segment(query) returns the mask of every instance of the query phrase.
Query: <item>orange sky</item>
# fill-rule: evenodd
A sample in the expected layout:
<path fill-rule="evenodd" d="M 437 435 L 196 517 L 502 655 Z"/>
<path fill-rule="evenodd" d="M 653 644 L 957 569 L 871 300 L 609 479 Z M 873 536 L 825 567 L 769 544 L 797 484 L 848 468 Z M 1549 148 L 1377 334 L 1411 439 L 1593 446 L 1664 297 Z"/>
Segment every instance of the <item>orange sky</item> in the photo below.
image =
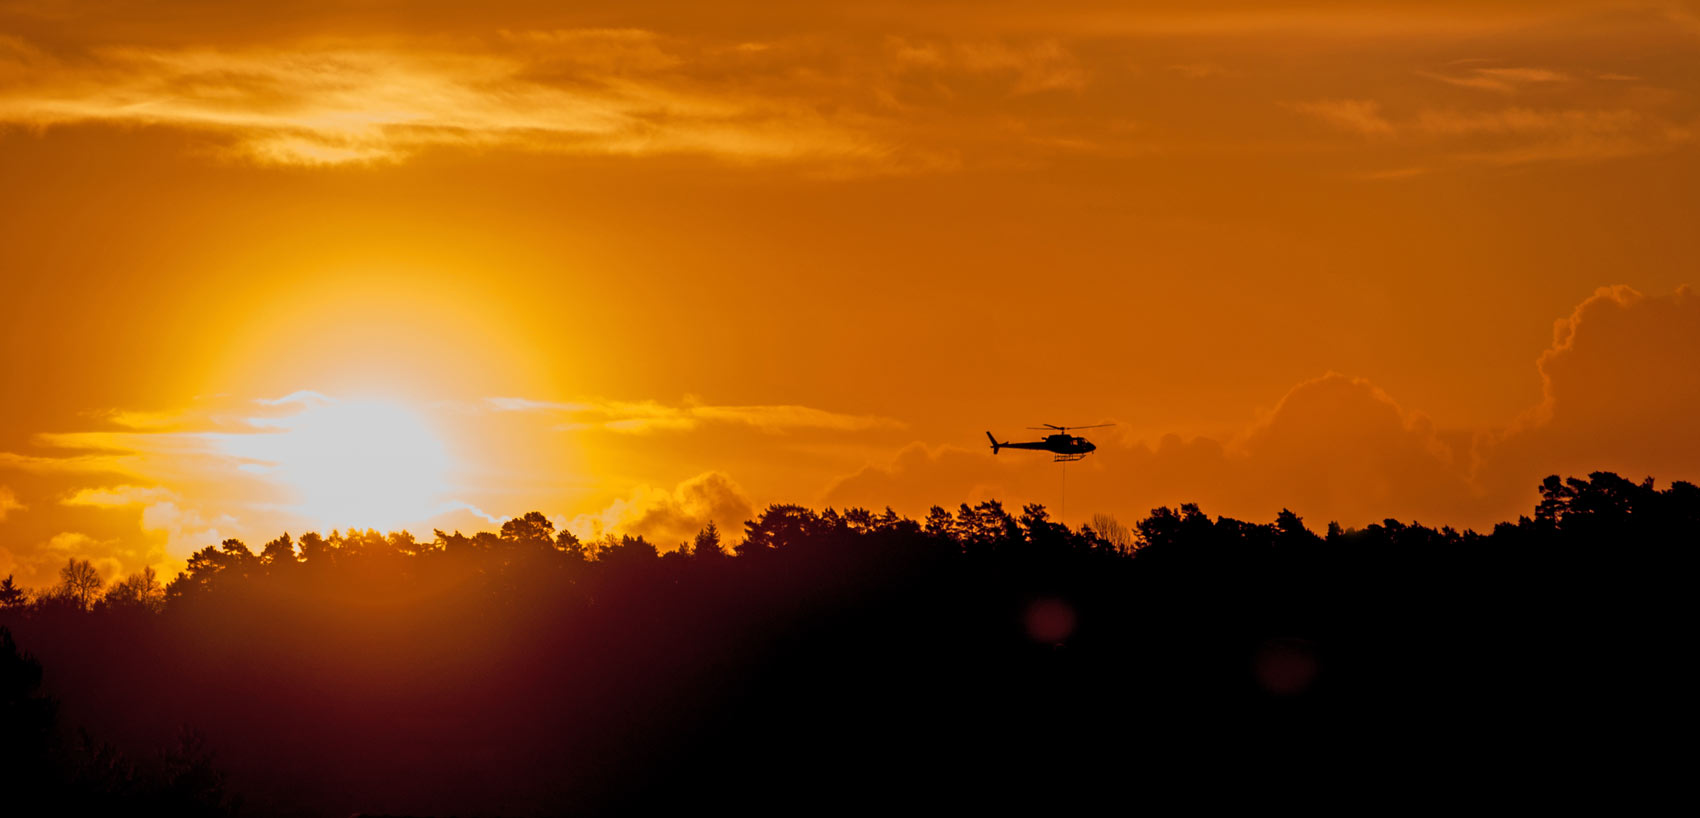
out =
<path fill-rule="evenodd" d="M 0 571 L 42 586 L 69 554 L 94 556 L 109 579 L 151 563 L 173 572 L 188 551 L 221 539 L 360 525 L 471 529 L 536 508 L 581 531 L 628 530 L 676 543 L 710 518 L 728 527 L 767 502 L 891 506 L 906 513 L 988 497 L 1058 506 L 1062 474 L 1040 454 L 985 451 L 984 430 L 1015 440 L 1031 424 L 1117 422 L 1067 475 L 1069 521 L 1196 499 L 1210 512 L 1263 520 L 1288 505 L 1317 527 L 1394 517 L 1474 527 L 1528 512 L 1541 475 L 1612 468 L 1635 478 L 1700 479 L 1700 300 L 1685 290 L 1700 258 L 1700 3 L 1394 3 L 602 3 L 422 3 L 0 2 Z"/>

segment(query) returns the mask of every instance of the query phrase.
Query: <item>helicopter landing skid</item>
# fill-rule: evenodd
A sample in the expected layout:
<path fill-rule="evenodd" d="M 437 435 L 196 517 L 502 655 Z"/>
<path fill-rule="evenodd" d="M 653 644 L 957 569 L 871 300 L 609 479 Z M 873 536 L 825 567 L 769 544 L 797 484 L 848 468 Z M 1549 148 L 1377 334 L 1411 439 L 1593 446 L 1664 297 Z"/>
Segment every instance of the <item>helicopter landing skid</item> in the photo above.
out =
<path fill-rule="evenodd" d="M 1085 458 L 1086 454 L 1081 453 L 1075 454 L 1056 454 L 1053 459 L 1053 462 L 1068 462 L 1077 461 Z"/>

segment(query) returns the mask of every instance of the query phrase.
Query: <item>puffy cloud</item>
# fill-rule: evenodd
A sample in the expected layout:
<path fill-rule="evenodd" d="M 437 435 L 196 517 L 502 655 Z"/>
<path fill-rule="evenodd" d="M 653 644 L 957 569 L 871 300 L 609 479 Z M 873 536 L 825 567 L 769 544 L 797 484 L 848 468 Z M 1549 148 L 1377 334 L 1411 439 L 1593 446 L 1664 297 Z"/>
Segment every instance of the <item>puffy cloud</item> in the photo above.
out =
<path fill-rule="evenodd" d="M 1214 512 L 1263 519 L 1287 506 L 1314 520 L 1361 524 L 1392 516 L 1448 521 L 1476 513 L 1479 501 L 1468 480 L 1469 459 L 1422 415 L 1405 409 L 1368 381 L 1331 373 L 1294 386 L 1265 418 L 1251 423 L 1231 439 L 1164 437 L 1156 445 L 1101 442 L 1100 453 L 1075 465 L 1052 464 L 1048 454 L 1012 450 L 993 457 L 989 452 L 913 445 L 901 451 L 890 463 L 868 466 L 831 484 L 823 498 L 828 504 L 874 506 L 902 503 L 905 513 L 919 513 L 929 503 L 951 504 L 997 498 L 1012 506 L 1037 501 L 1060 513 L 1065 497 L 1074 523 L 1096 510 L 1137 517 L 1156 505 L 1198 501 Z"/>
<path fill-rule="evenodd" d="M 888 505 L 910 514 L 919 514 L 930 503 L 978 502 L 990 499 L 1009 499 L 1032 495 L 1036 488 L 1030 470 L 1025 470 L 1017 457 L 988 458 L 985 452 L 953 446 L 931 446 L 916 441 L 900 449 L 888 463 L 868 465 L 831 483 L 823 493 L 822 502 L 830 506 L 880 509 Z"/>
<path fill-rule="evenodd" d="M 0 576 L 12 575 L 16 583 L 24 587 L 45 590 L 59 583 L 59 570 L 72 558 L 89 560 L 98 571 L 102 580 L 109 583 L 148 564 L 145 554 L 126 548 L 117 541 L 101 541 L 80 532 L 61 532 L 29 548 L 16 551 L 0 546 Z"/>
<path fill-rule="evenodd" d="M 728 536 L 738 530 L 741 523 L 754 516 L 754 505 L 745 492 L 729 475 L 715 470 L 685 480 L 670 490 L 642 486 L 595 514 L 580 515 L 568 521 L 566 527 L 582 538 L 594 538 L 606 533 L 642 536 L 664 550 L 689 540 L 711 520 Z"/>
<path fill-rule="evenodd" d="M 15 494 L 12 489 L 6 486 L 0 485 L 0 520 L 4 520 L 7 515 L 13 511 L 23 510 L 27 507 L 18 501 Z"/>
<path fill-rule="evenodd" d="M 0 551 L 0 574 L 17 571 L 22 582 L 43 588 L 57 581 L 57 570 L 68 558 L 90 559 L 109 582 L 150 566 L 167 578 L 181 568 L 183 556 L 204 546 L 218 543 L 236 527 L 234 518 L 227 516 L 206 517 L 203 513 L 184 507 L 182 497 L 165 487 L 118 486 L 79 488 L 59 501 L 63 506 L 135 513 L 139 536 L 124 536 L 102 539 L 76 531 L 60 532 L 44 541 Z"/>
<path fill-rule="evenodd" d="M 1543 383 L 1543 401 L 1502 435 L 1484 441 L 1484 481 L 1494 487 L 1531 486 L 1545 474 L 1613 470 L 1635 477 L 1651 475 L 1671 479 L 1700 479 L 1700 429 L 1693 420 L 1700 415 L 1700 369 L 1691 364 L 1700 353 L 1700 298 L 1686 286 L 1664 296 L 1648 297 L 1625 285 L 1599 289 L 1575 308 L 1571 315 L 1556 322 L 1552 344 L 1536 361 Z"/>
<path fill-rule="evenodd" d="M 184 508 L 176 501 L 161 501 L 146 506 L 142 512 L 140 523 L 142 529 L 163 539 L 161 553 L 186 554 L 205 546 L 219 543 L 225 538 L 220 529 L 229 532 L 236 524 L 236 519 L 227 515 L 220 515 L 209 518 L 198 511 Z"/>
<path fill-rule="evenodd" d="M 1155 444 L 1101 441 L 1099 454 L 1067 467 L 1066 498 L 1075 523 L 1094 510 L 1137 517 L 1155 505 L 1197 501 L 1214 513 L 1264 520 L 1285 504 L 1317 524 L 1331 519 L 1356 526 L 1388 517 L 1481 528 L 1529 512 L 1539 480 L 1547 474 L 1583 474 L 1598 470 L 1690 481 L 1700 478 L 1700 370 L 1689 363 L 1700 353 L 1700 298 L 1687 288 L 1654 298 L 1620 286 L 1600 289 L 1555 326 L 1553 342 L 1536 363 L 1544 385 L 1544 400 L 1505 430 L 1443 430 L 1366 380 L 1333 373 L 1295 385 L 1266 416 L 1225 439 L 1164 437 Z M 949 505 L 997 497 L 1010 506 L 1039 501 L 1057 511 L 1065 495 L 1063 467 L 1042 454 L 1013 451 L 994 457 L 984 451 L 912 444 L 887 462 L 869 465 L 830 484 L 823 499 L 831 505 L 893 506 L 914 515 L 933 503 Z"/>
<path fill-rule="evenodd" d="M 221 542 L 225 537 L 219 527 L 230 533 L 237 522 L 232 516 L 220 515 L 208 520 L 201 512 L 184 507 L 184 500 L 175 492 L 160 486 L 146 487 L 121 485 L 112 487 L 87 488 L 78 490 L 61 501 L 63 505 L 110 509 L 140 507 L 139 528 L 147 535 L 146 539 L 164 549 L 157 552 L 150 550 L 156 561 L 150 562 L 166 574 L 167 554 L 185 555 L 204 546 Z"/>
<path fill-rule="evenodd" d="M 1247 481 L 1248 497 L 1288 497 L 1295 508 L 1316 515 L 1344 521 L 1374 519 L 1377 514 L 1442 520 L 1473 505 L 1473 492 L 1467 480 L 1469 460 L 1439 435 L 1428 417 L 1404 408 L 1367 380 L 1333 373 L 1296 385 L 1281 401 L 1265 423 L 1255 426 L 1236 448 L 1243 460 L 1238 478 Z"/>
<path fill-rule="evenodd" d="M 1539 410 L 1549 424 L 1561 426 L 1641 425 L 1678 432 L 1694 432 L 1695 409 L 1700 409 L 1700 367 L 1692 366 L 1692 355 L 1700 352 L 1700 297 L 1685 286 L 1666 296 L 1649 298 L 1625 285 L 1599 289 L 1575 308 L 1571 315 L 1555 322 L 1553 343 L 1537 361 L 1543 384 L 1543 402 Z"/>

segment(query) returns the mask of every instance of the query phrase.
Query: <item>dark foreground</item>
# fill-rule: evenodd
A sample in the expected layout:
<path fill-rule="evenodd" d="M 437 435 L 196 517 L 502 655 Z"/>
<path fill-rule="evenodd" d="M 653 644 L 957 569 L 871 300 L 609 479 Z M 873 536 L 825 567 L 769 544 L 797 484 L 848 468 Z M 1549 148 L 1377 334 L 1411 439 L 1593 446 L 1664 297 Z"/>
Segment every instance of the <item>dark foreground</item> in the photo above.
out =
<path fill-rule="evenodd" d="M 139 581 L 101 596 L 60 592 L 0 609 L 0 620 L 42 669 L 0 643 L 6 815 L 99 813 L 528 815 L 726 809 L 748 812 L 1040 810 L 1053 814 L 1163 805 L 1363 809 L 1605 800 L 1619 808 L 1653 794 L 1678 768 L 1648 737 L 1691 727 L 1676 672 L 1695 645 L 1688 593 L 1700 534 L 1700 490 L 1683 482 L 1663 490 L 1598 473 L 1587 480 L 1547 481 L 1537 514 L 1483 536 L 1395 523 L 1316 535 L 1289 514 L 1266 526 L 1160 508 L 1125 537 L 1052 525 L 1038 507 L 1012 518 L 992 503 L 922 520 L 775 506 L 747 526 L 734 555 L 709 536 L 666 556 L 640 540 L 580 544 L 533 514 L 478 537 L 439 533 L 431 543 L 373 532 L 208 548 L 162 593 Z"/>

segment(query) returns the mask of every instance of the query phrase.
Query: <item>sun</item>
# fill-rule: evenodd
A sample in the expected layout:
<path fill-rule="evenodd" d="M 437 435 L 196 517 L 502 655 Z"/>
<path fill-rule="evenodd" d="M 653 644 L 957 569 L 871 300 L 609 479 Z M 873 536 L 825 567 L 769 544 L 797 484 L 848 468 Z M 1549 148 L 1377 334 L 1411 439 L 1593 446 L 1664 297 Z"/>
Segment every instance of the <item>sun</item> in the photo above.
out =
<path fill-rule="evenodd" d="M 315 396 L 303 400 L 303 409 L 283 417 L 256 419 L 252 423 L 267 430 L 262 434 L 244 435 L 230 441 L 233 453 L 250 461 L 241 468 L 278 484 L 289 497 L 283 509 L 319 526 L 374 528 L 389 531 L 421 523 L 445 509 L 452 461 L 446 446 L 422 413 L 404 404 L 379 400 L 341 400 Z"/>

